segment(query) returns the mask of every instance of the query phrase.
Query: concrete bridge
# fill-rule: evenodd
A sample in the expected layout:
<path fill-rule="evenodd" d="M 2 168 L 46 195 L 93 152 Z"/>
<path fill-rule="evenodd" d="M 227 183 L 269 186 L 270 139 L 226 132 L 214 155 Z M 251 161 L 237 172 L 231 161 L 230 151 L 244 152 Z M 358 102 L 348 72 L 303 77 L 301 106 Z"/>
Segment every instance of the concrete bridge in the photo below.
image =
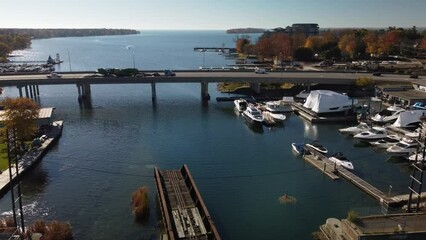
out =
<path fill-rule="evenodd" d="M 48 78 L 49 74 L 8 74 L 0 75 L 0 87 L 14 86 L 18 87 L 19 91 L 20 97 L 24 97 L 23 90 L 25 90 L 25 96 L 31 98 L 36 97 L 39 93 L 38 85 L 53 85 L 72 84 L 77 86 L 79 99 L 90 98 L 91 94 L 91 90 L 90 86 L 93 84 L 151 84 L 152 92 L 152 99 L 156 100 L 156 83 L 201 83 L 201 98 L 204 102 L 209 100 L 208 83 L 214 83 L 223 82 L 227 83 L 236 82 L 240 82 L 249 83 L 254 91 L 259 92 L 261 83 L 283 83 L 285 82 L 310 86 L 312 84 L 354 84 L 357 79 L 363 77 L 368 77 L 379 83 L 403 82 L 408 83 L 412 82 L 408 75 L 384 74 L 381 76 L 374 76 L 370 73 L 346 72 L 322 72 L 318 71 L 312 72 L 304 71 L 290 72 L 292 71 L 274 72 L 269 72 L 265 74 L 257 74 L 252 71 L 242 71 L 220 70 L 218 71 L 176 71 L 176 76 L 171 77 L 162 75 L 161 76 L 131 77 L 101 77 L 95 76 L 93 72 L 77 72 L 63 73 L 61 78 Z M 423 79 L 416 79 L 417 83 Z M 149 71 L 150 74 L 155 71 Z"/>

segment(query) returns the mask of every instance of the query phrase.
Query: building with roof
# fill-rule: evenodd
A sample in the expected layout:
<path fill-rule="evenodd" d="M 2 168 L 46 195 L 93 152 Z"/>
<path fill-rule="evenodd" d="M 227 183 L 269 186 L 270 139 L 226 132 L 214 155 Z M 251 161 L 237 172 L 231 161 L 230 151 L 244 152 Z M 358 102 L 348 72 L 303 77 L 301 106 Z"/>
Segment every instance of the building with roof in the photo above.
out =
<path fill-rule="evenodd" d="M 284 32 L 289 34 L 292 35 L 300 33 L 303 33 L 306 37 L 310 36 L 314 36 L 319 35 L 319 25 L 315 23 L 294 23 L 296 24 L 292 24 L 292 26 L 287 26 L 284 31 Z"/>
<path fill-rule="evenodd" d="M 37 120 L 37 124 L 40 126 L 50 125 L 53 121 L 52 120 L 53 110 L 56 108 L 52 107 L 48 107 L 50 108 L 41 108 L 39 111 L 39 115 Z M 4 116 L 5 111 L 4 110 L 0 110 L 0 121 L 1 123 L 4 119 L 3 114 Z"/>

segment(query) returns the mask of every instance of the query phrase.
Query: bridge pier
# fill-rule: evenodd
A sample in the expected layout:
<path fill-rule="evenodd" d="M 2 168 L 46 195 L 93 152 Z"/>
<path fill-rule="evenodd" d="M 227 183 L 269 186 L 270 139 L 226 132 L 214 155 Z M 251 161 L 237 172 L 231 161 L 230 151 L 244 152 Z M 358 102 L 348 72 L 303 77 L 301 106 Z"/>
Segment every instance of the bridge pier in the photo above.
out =
<path fill-rule="evenodd" d="M 210 96 L 208 92 L 208 82 L 201 82 L 201 98 L 203 102 L 206 102 L 210 100 Z"/>
<path fill-rule="evenodd" d="M 25 85 L 25 88 L 26 98 L 29 98 L 28 85 Z"/>
<path fill-rule="evenodd" d="M 259 94 L 260 92 L 260 83 L 252 83 L 251 82 L 250 87 L 255 93 Z"/>
<path fill-rule="evenodd" d="M 19 97 L 22 98 L 23 96 L 22 90 L 22 86 L 17 86 L 17 87 L 19 91 Z"/>
<path fill-rule="evenodd" d="M 31 100 L 33 97 L 33 89 L 32 85 L 29 85 L 29 91 Z"/>
<path fill-rule="evenodd" d="M 151 82 L 152 97 L 152 101 L 156 101 L 156 86 L 155 82 Z"/>

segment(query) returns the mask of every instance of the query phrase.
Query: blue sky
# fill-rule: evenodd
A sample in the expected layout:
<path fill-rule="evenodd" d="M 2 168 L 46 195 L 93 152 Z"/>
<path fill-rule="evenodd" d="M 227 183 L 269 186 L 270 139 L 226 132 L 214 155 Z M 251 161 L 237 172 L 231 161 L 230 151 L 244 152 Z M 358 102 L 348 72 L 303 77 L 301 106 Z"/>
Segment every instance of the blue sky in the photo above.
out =
<path fill-rule="evenodd" d="M 161 29 L 224 29 L 244 27 L 274 28 L 287 26 L 293 23 L 317 23 L 322 27 L 386 27 L 390 26 L 405 27 L 426 27 L 426 0 L 290 0 L 132 0 L 3 0 L 0 27 L 13 28 L 104 28 Z"/>

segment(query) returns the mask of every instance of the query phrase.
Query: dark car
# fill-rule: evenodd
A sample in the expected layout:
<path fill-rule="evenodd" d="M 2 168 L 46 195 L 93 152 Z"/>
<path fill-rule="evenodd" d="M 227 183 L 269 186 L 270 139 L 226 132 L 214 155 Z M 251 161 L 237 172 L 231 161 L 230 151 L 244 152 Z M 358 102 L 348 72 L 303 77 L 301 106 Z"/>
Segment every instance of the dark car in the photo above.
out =
<path fill-rule="evenodd" d="M 371 75 L 376 76 L 381 76 L 381 73 L 379 72 L 375 72 Z"/>
<path fill-rule="evenodd" d="M 157 72 L 156 72 L 151 75 L 153 76 L 159 76 L 161 75 Z"/>

